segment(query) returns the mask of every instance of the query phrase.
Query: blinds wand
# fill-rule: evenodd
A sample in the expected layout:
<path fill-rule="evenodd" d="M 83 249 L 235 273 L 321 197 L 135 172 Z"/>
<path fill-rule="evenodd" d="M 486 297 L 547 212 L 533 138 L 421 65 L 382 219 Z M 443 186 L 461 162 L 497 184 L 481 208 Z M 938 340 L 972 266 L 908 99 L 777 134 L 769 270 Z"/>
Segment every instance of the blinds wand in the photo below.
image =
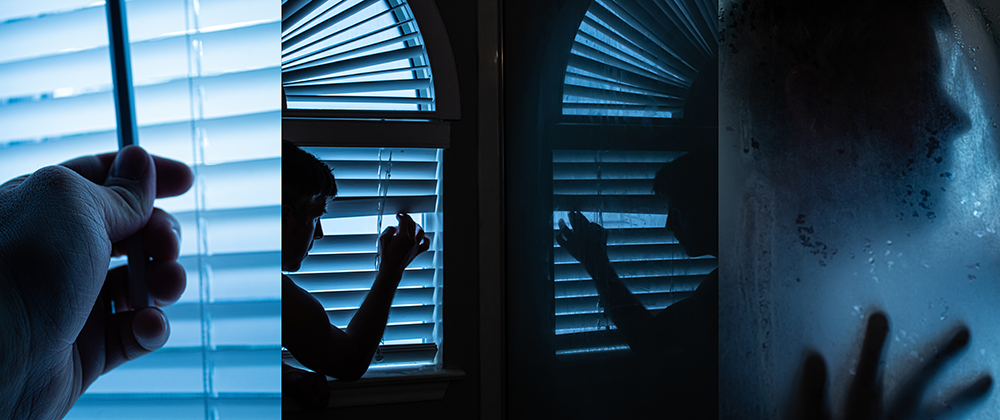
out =
<path fill-rule="evenodd" d="M 138 145 L 138 136 L 131 76 L 129 46 L 127 28 L 125 24 L 126 16 L 125 0 L 106 0 L 106 12 L 108 24 L 109 44 L 112 66 L 113 91 L 115 102 L 119 151 L 129 145 Z M 138 232 L 125 240 L 126 250 L 128 258 L 128 270 L 130 307 L 134 311 L 153 306 L 147 291 L 145 279 L 145 270 L 148 259 L 143 248 L 141 236 Z"/>

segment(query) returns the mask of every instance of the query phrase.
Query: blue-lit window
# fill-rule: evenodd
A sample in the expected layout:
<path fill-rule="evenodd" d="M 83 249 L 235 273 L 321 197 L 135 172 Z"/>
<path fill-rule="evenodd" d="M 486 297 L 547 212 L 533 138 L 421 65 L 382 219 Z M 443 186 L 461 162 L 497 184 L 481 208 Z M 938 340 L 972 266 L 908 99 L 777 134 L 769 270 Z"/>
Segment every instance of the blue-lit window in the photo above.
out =
<path fill-rule="evenodd" d="M 180 197 L 156 201 L 158 206 L 174 214 L 182 223 L 183 237 L 180 261 L 187 270 L 187 290 L 175 305 L 163 309 L 171 323 L 171 336 L 164 348 L 122 366 L 96 380 L 66 418 L 194 418 L 271 419 L 280 417 L 280 291 L 277 276 L 280 269 L 280 96 L 274 88 L 280 79 L 279 54 L 280 21 L 275 4 L 269 0 L 134 0 L 127 3 L 139 142 L 149 152 L 189 163 L 197 176 L 192 190 Z M 104 3 L 91 0 L 56 0 L 43 2 L 9 2 L 0 11 L 0 123 L 0 177 L 4 180 L 77 156 L 117 150 L 116 128 Z"/>
<path fill-rule="evenodd" d="M 716 28 L 716 13 L 713 3 L 700 0 L 674 0 L 641 2 L 610 0 L 595 0 L 586 13 L 576 35 L 566 71 L 563 94 L 563 115 L 659 118 L 682 118 L 687 93 L 705 60 L 715 60 Z"/>
<path fill-rule="evenodd" d="M 405 0 L 354 0 L 328 1 L 290 0 L 283 5 L 282 44 L 282 81 L 287 97 L 289 109 L 427 111 L 434 111 L 433 86 L 430 67 L 419 29 Z"/>
<path fill-rule="evenodd" d="M 416 258 L 405 271 L 394 298 L 382 343 L 370 368 L 437 365 L 438 347 L 441 342 L 441 310 L 442 260 L 441 161 L 442 149 L 358 148 L 336 147 L 305 147 L 306 151 L 318 157 L 332 168 L 338 187 L 338 196 L 327 205 L 327 213 L 321 219 L 325 236 L 316 242 L 298 272 L 288 274 L 298 285 L 308 291 L 322 303 L 332 324 L 345 329 L 373 284 L 376 274 L 377 237 L 386 227 L 396 226 L 396 212 L 406 212 L 422 227 L 431 243 L 430 249 Z"/>
<path fill-rule="evenodd" d="M 338 197 L 330 203 L 322 220 L 325 237 L 317 242 L 299 271 L 288 276 L 322 303 L 332 324 L 344 329 L 373 284 L 376 272 L 376 238 L 385 227 L 396 225 L 396 212 L 408 212 L 432 240 L 431 250 L 411 262 L 397 290 L 383 340 L 369 371 L 406 366 L 440 366 L 442 331 L 443 239 L 441 197 L 442 157 L 450 139 L 447 123 L 410 117 L 406 112 L 435 111 L 434 86 L 427 52 L 413 13 L 405 0 L 289 0 L 282 5 L 282 84 L 290 111 L 285 117 L 285 138 L 298 144 L 324 147 L 302 147 L 329 164 L 338 183 Z M 286 353 L 285 361 L 294 365 L 298 362 Z"/>
<path fill-rule="evenodd" d="M 580 211 L 584 216 L 608 230 L 607 250 L 612 266 L 625 285 L 649 311 L 659 311 L 691 295 L 701 282 L 718 264 L 713 256 L 689 258 L 671 231 L 665 228 L 667 213 L 666 201 L 653 195 L 653 178 L 663 164 L 681 156 L 685 152 L 637 151 L 553 150 L 553 233 L 559 232 L 558 219 L 568 220 L 568 211 Z M 563 354 L 628 349 L 624 337 L 617 333 L 614 323 L 599 305 L 599 297 L 592 278 L 580 263 L 556 243 L 554 253 L 555 305 L 555 354 Z"/>

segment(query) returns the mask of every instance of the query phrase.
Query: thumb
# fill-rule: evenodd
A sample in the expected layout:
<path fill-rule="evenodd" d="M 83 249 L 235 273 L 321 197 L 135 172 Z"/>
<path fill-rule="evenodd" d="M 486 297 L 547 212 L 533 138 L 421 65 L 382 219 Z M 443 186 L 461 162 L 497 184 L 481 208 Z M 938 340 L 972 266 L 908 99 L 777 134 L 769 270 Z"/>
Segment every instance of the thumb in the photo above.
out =
<path fill-rule="evenodd" d="M 156 170 L 151 156 L 138 146 L 128 146 L 120 150 L 111 166 L 103 187 L 98 187 L 99 193 L 95 194 L 96 203 L 103 212 L 106 230 L 111 241 L 116 242 L 126 238 L 139 231 L 145 224 L 151 215 L 156 194 Z"/>

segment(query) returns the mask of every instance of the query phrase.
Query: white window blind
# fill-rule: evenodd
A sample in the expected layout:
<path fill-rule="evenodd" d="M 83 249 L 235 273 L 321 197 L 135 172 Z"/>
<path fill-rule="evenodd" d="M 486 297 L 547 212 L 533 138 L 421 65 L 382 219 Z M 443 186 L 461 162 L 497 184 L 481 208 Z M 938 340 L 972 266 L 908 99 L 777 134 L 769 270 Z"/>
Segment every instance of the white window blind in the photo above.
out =
<path fill-rule="evenodd" d="M 286 0 L 282 6 L 282 80 L 290 109 L 434 111 L 433 84 L 428 58 L 419 29 L 405 0 Z"/>
<path fill-rule="evenodd" d="M 338 188 L 338 197 L 330 202 L 321 221 L 325 237 L 316 241 L 299 271 L 288 274 L 297 284 L 318 299 L 326 310 L 331 323 L 342 329 L 346 327 L 366 296 L 374 281 L 376 273 L 377 238 L 384 228 L 397 225 L 395 214 L 406 211 L 424 230 L 431 243 L 430 249 L 416 258 L 406 269 L 395 295 L 380 350 L 370 368 L 429 365 L 438 363 L 437 356 L 442 337 L 441 312 L 442 259 L 441 164 L 442 149 L 349 148 L 345 147 L 303 147 L 332 168 Z M 383 217 L 379 225 L 380 205 Z"/>
<path fill-rule="evenodd" d="M 652 194 L 653 179 L 663 164 L 681 156 L 685 152 L 637 151 L 553 150 L 553 233 L 558 232 L 558 220 L 563 219 L 569 224 L 568 211 L 579 211 L 592 222 L 598 223 L 608 230 L 607 251 L 613 267 L 628 289 L 649 311 L 657 311 L 691 295 L 705 276 L 718 266 L 715 257 L 688 257 L 671 232 L 665 228 L 667 208 L 665 200 Z M 614 324 L 598 305 L 599 298 L 593 280 L 580 263 L 556 244 L 554 249 L 555 307 L 555 352 L 561 354 L 627 349 L 624 337 L 617 333 Z"/>
<path fill-rule="evenodd" d="M 563 95 L 563 115 L 664 118 L 681 118 L 687 92 L 696 77 L 701 63 L 715 57 L 717 18 L 715 3 L 703 0 L 595 0 L 588 10 L 577 32 L 567 67 Z"/>
<path fill-rule="evenodd" d="M 192 190 L 180 197 L 157 201 L 157 205 L 174 214 L 182 223 L 183 237 L 180 260 L 187 272 L 187 289 L 177 303 L 164 309 L 171 326 L 171 336 L 164 348 L 122 366 L 96 380 L 66 418 L 143 419 L 209 418 L 214 419 L 271 419 L 280 417 L 280 290 L 277 276 L 280 269 L 280 100 L 278 92 L 280 23 L 277 5 L 268 0 L 134 0 L 126 3 L 140 144 L 150 152 L 189 163 L 197 176 Z M 6 179 L 77 156 L 117 150 L 117 143 L 104 2 L 88 0 L 50 0 L 42 2 L 10 2 L 0 10 L 0 111 L 0 178 Z"/>

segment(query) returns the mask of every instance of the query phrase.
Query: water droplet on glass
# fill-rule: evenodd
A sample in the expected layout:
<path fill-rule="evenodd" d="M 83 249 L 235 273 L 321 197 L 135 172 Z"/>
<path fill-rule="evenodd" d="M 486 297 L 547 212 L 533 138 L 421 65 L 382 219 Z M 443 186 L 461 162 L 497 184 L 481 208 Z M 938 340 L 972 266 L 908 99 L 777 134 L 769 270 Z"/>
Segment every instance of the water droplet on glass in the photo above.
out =
<path fill-rule="evenodd" d="M 887 246 L 891 246 L 892 245 L 892 241 L 891 240 L 887 240 L 886 243 Z"/>
<path fill-rule="evenodd" d="M 868 263 L 870 264 L 874 263 L 874 259 L 875 258 L 871 257 L 868 259 Z"/>
<path fill-rule="evenodd" d="M 985 236 L 986 232 L 982 231 L 975 231 L 974 234 L 978 237 L 983 238 L 981 237 Z"/>

